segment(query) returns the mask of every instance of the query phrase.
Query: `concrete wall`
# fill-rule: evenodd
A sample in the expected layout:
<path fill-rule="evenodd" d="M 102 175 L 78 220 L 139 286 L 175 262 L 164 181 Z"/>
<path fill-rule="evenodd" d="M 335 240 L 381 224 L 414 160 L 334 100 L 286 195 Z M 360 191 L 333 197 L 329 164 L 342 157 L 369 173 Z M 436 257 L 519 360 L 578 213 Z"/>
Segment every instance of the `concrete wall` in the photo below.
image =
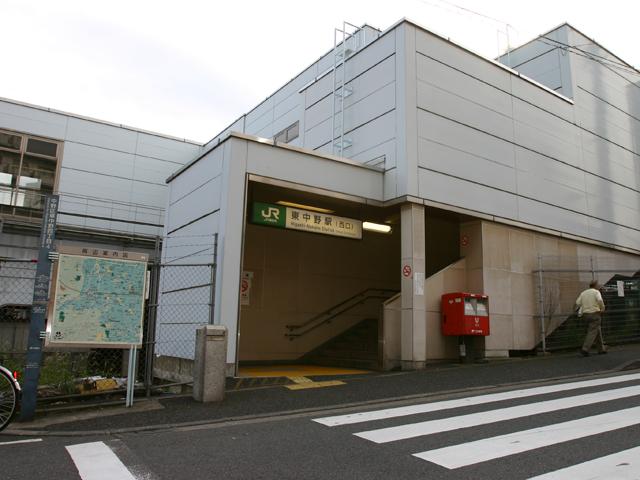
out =
<path fill-rule="evenodd" d="M 314 316 L 368 288 L 382 288 L 399 290 L 399 230 L 389 235 L 364 231 L 362 241 L 253 225 L 246 226 L 243 270 L 253 274 L 249 305 L 241 306 L 239 360 L 288 360 L 297 358 L 363 319 L 380 317 L 380 300 L 370 300 L 306 335 L 292 341 L 285 337 L 286 325 L 302 324 Z"/>
<path fill-rule="evenodd" d="M 626 268 L 640 268 L 640 257 L 575 241 L 491 222 L 479 221 L 461 225 L 462 253 L 466 260 L 467 278 L 467 289 L 473 293 L 483 293 L 489 296 L 491 335 L 486 338 L 487 356 L 507 356 L 509 350 L 529 350 L 535 347 L 540 340 L 539 306 L 536 300 L 534 270 L 539 269 L 538 256 L 561 258 L 564 268 L 577 268 L 583 258 L 596 257 L 606 264 L 626 265 Z M 590 272 L 577 280 L 574 290 L 565 288 L 558 290 L 562 297 L 556 300 L 563 305 L 563 311 L 571 311 L 576 297 L 591 279 Z M 607 281 L 612 274 L 603 273 L 599 281 Z M 556 325 L 547 325 L 548 334 Z"/>
<path fill-rule="evenodd" d="M 72 115 L 8 100 L 0 99 L 0 128 L 49 138 L 63 142 L 57 189 L 61 196 L 58 223 L 67 225 L 140 234 L 161 234 L 167 191 L 166 178 L 184 164 L 192 160 L 201 150 L 201 146 L 195 143 Z"/>

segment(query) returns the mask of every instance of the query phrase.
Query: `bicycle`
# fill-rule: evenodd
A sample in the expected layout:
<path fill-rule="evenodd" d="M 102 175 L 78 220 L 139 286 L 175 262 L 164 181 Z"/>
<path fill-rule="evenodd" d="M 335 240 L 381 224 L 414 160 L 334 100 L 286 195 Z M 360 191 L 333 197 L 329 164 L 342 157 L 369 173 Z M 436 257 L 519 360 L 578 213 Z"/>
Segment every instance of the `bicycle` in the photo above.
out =
<path fill-rule="evenodd" d="M 7 427 L 13 418 L 19 403 L 21 391 L 21 388 L 18 381 L 10 371 L 4 367 L 0 365 L 0 431 Z"/>

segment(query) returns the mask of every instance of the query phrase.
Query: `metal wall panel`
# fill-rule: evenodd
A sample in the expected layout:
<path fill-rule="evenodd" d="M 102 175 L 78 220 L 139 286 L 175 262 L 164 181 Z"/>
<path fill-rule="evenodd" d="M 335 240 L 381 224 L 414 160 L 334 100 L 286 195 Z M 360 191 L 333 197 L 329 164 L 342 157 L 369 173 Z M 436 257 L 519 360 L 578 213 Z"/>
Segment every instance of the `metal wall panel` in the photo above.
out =
<path fill-rule="evenodd" d="M 349 132 L 344 135 L 353 142 L 351 146 L 344 151 L 344 155 L 350 158 L 353 156 L 360 155 L 360 157 L 365 163 L 373 159 L 378 155 L 373 155 L 368 158 L 363 158 L 361 154 L 386 141 L 395 139 L 396 111 L 392 110 L 387 113 L 376 118 Z"/>
<path fill-rule="evenodd" d="M 382 200 L 382 189 L 383 173 L 355 165 L 330 160 L 288 150 L 284 148 L 276 148 L 248 142 L 247 172 L 258 175 L 281 179 L 307 186 L 315 187 L 376 200 Z"/>
<path fill-rule="evenodd" d="M 455 69 L 450 66 L 421 55 L 417 55 L 417 77 L 419 81 L 432 86 L 437 87 L 450 93 L 475 103 L 480 103 L 487 108 L 506 116 L 511 116 L 511 98 L 499 89 L 468 74 Z M 418 96 L 418 107 L 423 106 Z"/>
<path fill-rule="evenodd" d="M 484 105 L 480 95 L 473 101 L 469 100 L 458 94 L 445 91 L 444 86 L 435 86 L 418 81 L 417 104 L 418 108 L 458 122 L 480 130 L 503 139 L 511 140 L 513 136 L 513 122 L 511 118 Z"/>
<path fill-rule="evenodd" d="M 514 163 L 514 149 L 512 143 L 487 134 L 481 131 L 440 116 L 419 109 L 418 114 L 418 133 L 421 138 L 459 149 L 464 152 L 472 154 L 490 161 L 513 167 Z M 423 159 L 424 155 L 419 154 L 419 158 Z"/>
<path fill-rule="evenodd" d="M 202 152 L 202 147 L 195 144 L 148 134 L 140 133 L 138 139 L 136 151 L 138 155 L 171 162 L 178 166 L 186 163 L 194 158 Z"/>
<path fill-rule="evenodd" d="M 557 91 L 562 89 L 562 75 L 560 61 L 560 55 L 559 50 L 555 49 L 524 64 L 518 66 L 516 70 L 520 73 L 528 77 L 533 79 L 551 89 Z"/>
<path fill-rule="evenodd" d="M 416 38 L 416 49 L 418 53 L 441 62 L 477 78 L 492 85 L 494 85 L 506 91 L 510 90 L 510 74 L 506 71 L 500 68 L 496 68 L 494 63 L 481 57 L 470 53 L 466 50 L 451 43 L 441 38 L 423 31 L 418 31 Z"/>
<path fill-rule="evenodd" d="M 184 225 L 204 215 L 220 208 L 221 203 L 221 187 L 222 177 L 219 176 L 208 180 L 192 190 L 190 194 L 172 203 L 170 207 L 171 211 L 170 223 L 167 226 L 169 231 Z"/>
<path fill-rule="evenodd" d="M 138 139 L 138 133 L 134 131 L 105 124 L 90 122 L 79 118 L 69 117 L 67 133 L 64 139 L 70 141 L 124 152 L 135 153 Z"/>
<path fill-rule="evenodd" d="M 568 233 L 585 237 L 590 237 L 589 224 L 589 217 L 578 213 L 572 212 L 562 208 L 522 197 L 518 197 L 517 201 L 519 216 L 519 220 L 531 224 Z"/>
<path fill-rule="evenodd" d="M 128 153 L 100 148 L 75 142 L 65 142 L 64 149 L 63 165 L 65 169 L 76 169 L 91 173 L 109 175 L 127 178 L 132 178 L 134 172 L 135 156 L 133 153 Z"/>
<path fill-rule="evenodd" d="M 510 92 L 518 102 L 527 103 L 559 117 L 571 123 L 575 123 L 575 117 L 574 106 L 571 101 L 561 101 L 562 97 L 554 95 L 544 88 L 538 87 L 524 79 L 516 76 L 512 76 L 512 84 Z"/>
<path fill-rule="evenodd" d="M 364 164 L 375 165 L 380 166 L 388 170 L 396 167 L 397 163 L 396 144 L 396 140 L 394 137 L 393 139 L 386 141 L 351 156 L 350 158 Z"/>
<path fill-rule="evenodd" d="M 39 109 L 0 100 L 0 128 L 5 128 L 22 132 L 58 139 L 63 139 L 67 128 L 68 117 L 63 115 Z"/>
<path fill-rule="evenodd" d="M 430 200 L 479 212 L 488 212 L 506 218 L 517 218 L 516 195 L 462 179 L 455 178 L 448 175 L 430 171 L 420 168 L 418 172 L 419 192 L 420 197 Z"/>
<path fill-rule="evenodd" d="M 134 180 L 157 184 L 164 185 L 168 177 L 182 166 L 172 162 L 162 161 L 152 158 L 144 157 L 136 155 L 134 159 L 134 170 L 131 178 Z"/>
<path fill-rule="evenodd" d="M 426 169 L 459 178 L 468 180 L 495 188 L 512 192 L 516 192 L 516 173 L 514 168 L 464 151 L 459 149 L 421 138 L 419 142 L 419 166 Z"/>
<path fill-rule="evenodd" d="M 208 153 L 197 162 L 172 179 L 170 183 L 169 201 L 169 205 L 186 196 L 196 188 L 211 179 L 220 176 L 222 173 L 224 156 L 222 148 L 215 148 Z"/>
<path fill-rule="evenodd" d="M 129 202 L 130 194 L 133 188 L 131 180 L 98 174 L 82 172 L 67 169 L 63 166 L 60 177 L 59 190 L 62 193 L 69 193 L 84 197 L 107 199 Z"/>
<path fill-rule="evenodd" d="M 589 220 L 589 237 L 612 245 L 623 245 L 640 251 L 640 237 L 637 231 L 620 225 L 615 225 L 599 219 L 591 218 Z"/>

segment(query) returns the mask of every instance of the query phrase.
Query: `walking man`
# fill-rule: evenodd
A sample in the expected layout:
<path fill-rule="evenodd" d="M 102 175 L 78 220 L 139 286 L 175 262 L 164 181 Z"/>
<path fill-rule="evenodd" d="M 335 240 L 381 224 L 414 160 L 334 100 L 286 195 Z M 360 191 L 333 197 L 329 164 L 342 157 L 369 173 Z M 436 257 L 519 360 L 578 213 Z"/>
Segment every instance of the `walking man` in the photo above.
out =
<path fill-rule="evenodd" d="M 601 325 L 601 314 L 606 309 L 600 292 L 597 280 L 593 280 L 589 285 L 589 288 L 583 291 L 577 298 L 576 303 L 579 313 L 578 315 L 583 317 L 588 324 L 586 336 L 581 351 L 582 356 L 589 356 L 589 352 L 595 340 L 597 342 L 598 354 L 607 354 L 602 336 Z"/>

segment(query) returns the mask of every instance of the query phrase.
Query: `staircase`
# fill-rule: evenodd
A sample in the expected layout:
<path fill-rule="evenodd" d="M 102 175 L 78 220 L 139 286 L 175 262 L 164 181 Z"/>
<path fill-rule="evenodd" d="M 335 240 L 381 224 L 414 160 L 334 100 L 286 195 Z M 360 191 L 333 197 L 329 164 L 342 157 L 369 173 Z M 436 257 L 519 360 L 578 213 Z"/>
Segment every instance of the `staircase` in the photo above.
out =
<path fill-rule="evenodd" d="M 341 367 L 346 367 L 369 370 L 376 370 L 380 369 L 378 357 L 378 319 L 371 318 L 363 320 L 339 335 L 331 339 L 303 356 L 300 360 L 305 363 L 328 366 Z"/>

